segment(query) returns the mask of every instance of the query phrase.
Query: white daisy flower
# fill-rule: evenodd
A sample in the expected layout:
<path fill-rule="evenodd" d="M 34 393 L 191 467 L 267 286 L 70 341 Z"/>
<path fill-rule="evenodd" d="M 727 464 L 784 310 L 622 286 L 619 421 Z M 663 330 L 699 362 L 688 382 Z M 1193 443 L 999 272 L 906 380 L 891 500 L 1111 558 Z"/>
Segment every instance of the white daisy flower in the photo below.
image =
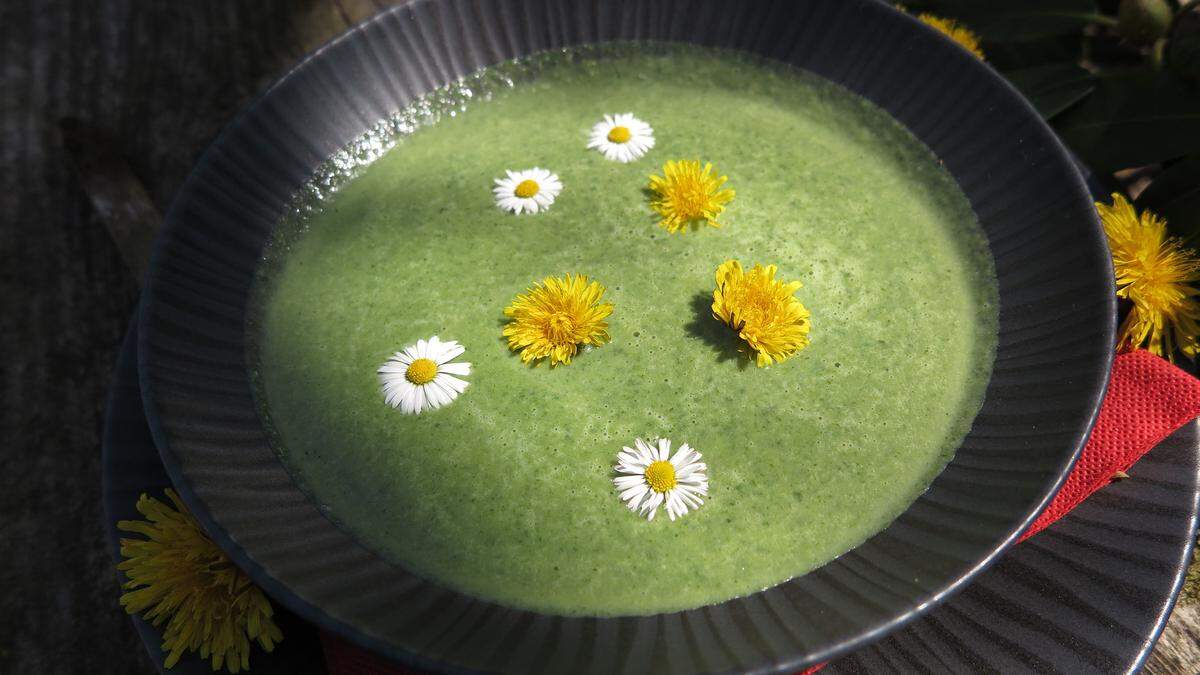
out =
<path fill-rule="evenodd" d="M 493 189 L 496 204 L 499 208 L 519 215 L 523 213 L 534 213 L 547 210 L 564 187 L 557 175 L 545 169 L 535 167 L 524 171 L 506 171 L 507 177 L 493 179 L 496 185 Z"/>
<path fill-rule="evenodd" d="M 470 372 L 470 363 L 450 363 L 454 359 L 464 353 L 465 349 L 455 341 L 442 342 L 436 335 L 427 340 L 422 340 L 393 355 L 378 371 L 386 404 L 394 408 L 399 408 L 404 414 L 418 414 L 426 410 L 439 408 L 455 400 L 467 387 L 469 383 L 454 376 L 467 376 Z"/>
<path fill-rule="evenodd" d="M 625 447 L 618 455 L 619 464 L 614 468 L 620 475 L 613 479 L 621 500 L 632 510 L 652 521 L 659 506 L 665 504 L 669 516 L 672 521 L 703 504 L 702 496 L 707 496 L 708 482 L 706 464 L 700 462 L 701 454 L 684 443 L 672 457 L 670 439 L 660 439 L 653 443 L 648 443 L 639 438 L 635 442 L 635 448 Z"/>
<path fill-rule="evenodd" d="M 605 115 L 603 120 L 593 125 L 587 148 L 599 150 L 607 159 L 627 163 L 635 160 L 646 154 L 655 144 L 652 128 L 646 123 L 636 118 L 630 113 L 614 115 Z"/>

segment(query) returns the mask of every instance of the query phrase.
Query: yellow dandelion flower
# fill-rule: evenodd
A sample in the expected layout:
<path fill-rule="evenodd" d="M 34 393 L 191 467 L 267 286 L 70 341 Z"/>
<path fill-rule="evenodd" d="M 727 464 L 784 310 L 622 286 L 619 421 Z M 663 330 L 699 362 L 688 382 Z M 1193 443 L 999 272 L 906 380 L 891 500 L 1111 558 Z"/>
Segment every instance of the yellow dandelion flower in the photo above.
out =
<path fill-rule="evenodd" d="M 129 614 L 140 614 L 155 626 L 167 623 L 163 636 L 162 649 L 168 653 L 164 666 L 171 669 L 185 652 L 199 650 L 201 658 L 209 659 L 213 671 L 223 668 L 232 673 L 248 669 L 251 639 L 269 653 L 283 635 L 272 619 L 273 609 L 265 595 L 205 534 L 174 491 L 169 489 L 165 491 L 175 508 L 144 494 L 138 500 L 137 509 L 148 520 L 118 521 L 118 529 L 142 535 L 144 539 L 120 539 L 120 554 L 125 559 L 117 566 L 128 578 L 119 602 Z"/>
<path fill-rule="evenodd" d="M 654 195 L 651 201 L 651 208 L 661 216 L 660 226 L 672 233 L 686 230 L 688 226 L 706 223 L 714 227 L 721 227 L 716 219 L 735 196 L 735 190 L 720 187 L 728 180 L 727 176 L 717 176 L 710 162 L 702 165 L 696 160 L 667 161 L 663 167 L 663 176 L 650 175 L 650 188 Z"/>
<path fill-rule="evenodd" d="M 597 282 L 588 280 L 585 275 L 567 275 L 561 278 L 547 277 L 527 290 L 527 294 L 518 295 L 503 313 L 512 319 L 503 331 L 511 351 L 521 351 L 521 360 L 526 363 L 549 356 L 552 367 L 560 363 L 569 365 L 581 345 L 599 346 L 610 340 L 605 319 L 612 313 L 613 304 L 599 302 L 606 289 Z"/>
<path fill-rule="evenodd" d="M 943 18 L 929 13 L 920 13 L 917 18 L 922 22 L 941 32 L 973 54 L 981 60 L 986 59 L 981 47 L 981 40 L 977 34 L 954 19 Z"/>
<path fill-rule="evenodd" d="M 713 317 L 732 327 L 756 355 L 757 365 L 761 367 L 785 360 L 809 345 L 810 313 L 793 295 L 802 286 L 799 281 L 785 282 L 775 279 L 776 265 L 763 266 L 755 265 L 747 274 L 737 260 L 728 260 L 718 267 L 715 274 L 716 286 L 712 307 Z"/>
<path fill-rule="evenodd" d="M 1173 359 L 1176 350 L 1193 359 L 1200 351 L 1200 304 L 1195 297 L 1200 293 L 1191 283 L 1200 281 L 1200 261 L 1194 253 L 1184 248 L 1179 240 L 1167 236 L 1165 220 L 1146 210 L 1140 215 L 1122 195 L 1113 193 L 1111 205 L 1095 203 L 1112 251 L 1118 296 L 1132 302 L 1132 309 L 1119 330 L 1118 349 L 1132 349 L 1145 345 L 1153 353 Z"/>

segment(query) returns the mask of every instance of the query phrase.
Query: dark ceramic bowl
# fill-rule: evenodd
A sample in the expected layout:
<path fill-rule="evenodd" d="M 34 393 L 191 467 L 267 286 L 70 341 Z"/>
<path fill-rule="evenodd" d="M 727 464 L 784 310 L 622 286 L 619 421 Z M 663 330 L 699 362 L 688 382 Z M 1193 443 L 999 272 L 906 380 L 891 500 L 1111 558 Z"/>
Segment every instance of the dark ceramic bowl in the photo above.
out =
<path fill-rule="evenodd" d="M 440 669 L 603 673 L 794 670 L 855 648 L 910 621 L 967 584 L 1012 542 L 1053 495 L 1083 444 L 1105 390 L 1114 340 L 1115 304 L 1109 255 L 1083 182 L 1059 142 L 1026 102 L 993 71 L 941 35 L 881 3 L 868 0 L 749 1 L 691 0 L 419 0 L 378 16 L 321 49 L 276 84 L 230 126 L 207 152 L 176 199 L 155 252 L 140 320 L 139 365 L 144 402 L 152 431 L 172 480 L 209 533 L 276 599 L 297 613 L 360 644 L 410 664 Z M 248 294 L 265 246 L 290 199 L 320 163 L 380 121 L 431 90 L 490 64 L 545 50 L 612 40 L 679 41 L 744 50 L 788 63 L 827 78 L 885 108 L 938 155 L 965 193 L 989 239 L 1000 288 L 1000 333 L 996 363 L 982 409 L 953 460 L 924 495 L 882 533 L 812 573 L 756 594 L 689 611 L 652 616 L 585 618 L 542 615 L 478 600 L 421 579 L 373 554 L 332 523 L 293 482 L 264 435 L 248 379 L 245 337 Z"/>

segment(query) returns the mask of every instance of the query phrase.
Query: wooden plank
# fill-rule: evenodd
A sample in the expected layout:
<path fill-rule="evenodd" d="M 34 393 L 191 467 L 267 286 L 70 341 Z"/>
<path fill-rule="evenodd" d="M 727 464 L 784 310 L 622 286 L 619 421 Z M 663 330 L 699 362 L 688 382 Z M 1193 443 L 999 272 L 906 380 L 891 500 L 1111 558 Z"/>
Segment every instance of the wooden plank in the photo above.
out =
<path fill-rule="evenodd" d="M 62 145 L 75 171 L 75 176 L 96 217 L 106 228 L 125 264 L 139 284 L 144 278 L 151 253 L 153 241 L 162 223 L 162 215 L 150 199 L 145 187 L 134 175 L 127 162 L 104 132 L 74 118 L 64 118 L 59 124 L 62 135 Z"/>

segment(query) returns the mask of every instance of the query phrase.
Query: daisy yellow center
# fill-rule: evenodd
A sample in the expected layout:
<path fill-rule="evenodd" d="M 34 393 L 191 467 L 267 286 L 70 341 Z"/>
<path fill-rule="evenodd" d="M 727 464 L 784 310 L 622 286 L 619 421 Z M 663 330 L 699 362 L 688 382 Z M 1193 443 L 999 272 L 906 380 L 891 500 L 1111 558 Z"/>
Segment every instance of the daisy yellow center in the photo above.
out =
<path fill-rule="evenodd" d="M 614 126 L 607 135 L 607 138 L 610 142 L 622 144 L 628 142 L 631 137 L 631 133 L 630 129 L 624 126 Z"/>
<path fill-rule="evenodd" d="M 405 378 L 411 383 L 418 386 L 426 384 L 434 379 L 438 372 L 437 365 L 433 360 L 426 358 L 420 358 L 413 361 L 408 367 L 405 373 Z"/>
<path fill-rule="evenodd" d="M 520 198 L 530 198 L 536 195 L 539 191 L 539 186 L 537 182 L 531 179 L 526 179 L 519 183 L 515 189 L 515 195 Z"/>
<path fill-rule="evenodd" d="M 652 463 L 648 466 L 645 472 L 645 479 L 650 488 L 656 492 L 660 493 L 664 493 L 676 487 L 677 481 L 675 467 L 668 461 L 660 460 Z"/>
<path fill-rule="evenodd" d="M 735 196 L 734 190 L 722 187 L 727 180 L 727 176 L 718 176 L 710 163 L 702 165 L 696 160 L 669 161 L 664 164 L 662 176 L 650 176 L 650 187 L 654 195 L 651 201 L 651 208 L 662 217 L 660 225 L 672 233 L 683 230 L 691 223 L 707 223 L 715 228 L 720 226 L 716 219 Z"/>

